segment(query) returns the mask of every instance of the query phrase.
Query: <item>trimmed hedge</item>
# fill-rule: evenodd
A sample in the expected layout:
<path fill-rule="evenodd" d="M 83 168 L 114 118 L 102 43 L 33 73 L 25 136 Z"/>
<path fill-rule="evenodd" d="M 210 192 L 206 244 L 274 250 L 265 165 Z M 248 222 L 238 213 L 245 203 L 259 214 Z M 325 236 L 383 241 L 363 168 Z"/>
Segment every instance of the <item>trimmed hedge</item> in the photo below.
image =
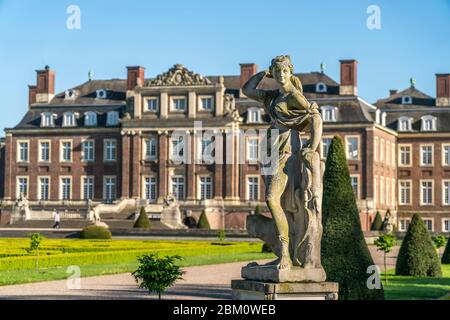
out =
<path fill-rule="evenodd" d="M 438 254 L 437 253 L 430 235 L 426 227 L 419 214 L 414 214 L 404 239 L 403 240 L 398 256 L 396 266 L 396 275 L 431 277 L 438 277 L 442 276 L 442 272 Z"/>
<path fill-rule="evenodd" d="M 202 210 L 201 213 L 197 227 L 201 229 L 210 229 L 210 225 L 208 219 L 206 215 L 205 210 Z"/>
<path fill-rule="evenodd" d="M 448 239 L 447 240 L 447 244 L 444 251 L 441 262 L 443 263 L 441 264 L 450 264 L 450 238 Z"/>
<path fill-rule="evenodd" d="M 144 207 L 141 207 L 139 216 L 135 223 L 133 227 L 134 228 L 150 229 L 151 228 L 151 224 L 147 214 Z"/>
<path fill-rule="evenodd" d="M 371 226 L 371 230 L 374 231 L 379 231 L 381 230 L 383 225 L 383 221 L 379 212 L 377 210 L 375 218 Z"/>
<path fill-rule="evenodd" d="M 346 300 L 384 299 L 384 289 L 368 289 L 367 284 L 368 275 L 367 270 L 369 266 L 375 265 L 368 248 L 362 230 L 354 193 L 351 184 L 349 171 L 342 140 L 338 137 L 334 137 L 329 148 L 323 180 L 323 194 L 322 211 L 323 231 L 321 255 L 323 266 L 327 275 L 327 281 L 339 283 L 339 299 Z"/>
<path fill-rule="evenodd" d="M 94 225 L 90 225 L 82 229 L 82 230 L 79 234 L 80 238 L 83 239 L 109 239 L 113 238 L 111 233 L 107 228 L 99 226 Z"/>

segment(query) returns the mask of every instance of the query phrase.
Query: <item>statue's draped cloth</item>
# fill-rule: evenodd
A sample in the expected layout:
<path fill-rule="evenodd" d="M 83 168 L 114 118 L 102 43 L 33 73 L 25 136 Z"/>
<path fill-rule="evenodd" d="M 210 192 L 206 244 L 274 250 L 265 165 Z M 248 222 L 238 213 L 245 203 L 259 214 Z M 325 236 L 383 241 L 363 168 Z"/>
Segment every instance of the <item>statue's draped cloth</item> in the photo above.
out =
<path fill-rule="evenodd" d="M 266 111 L 271 117 L 271 126 L 267 136 L 268 147 L 271 153 L 278 152 L 279 160 L 271 175 L 266 175 L 266 197 L 270 197 L 270 185 L 275 179 L 279 178 L 277 172 L 282 170 L 287 174 L 288 178 L 285 190 L 271 190 L 281 195 L 281 205 L 288 220 L 290 244 L 290 254 L 294 265 L 303 265 L 307 256 L 311 257 L 313 240 L 312 236 L 317 225 L 321 223 L 320 208 L 322 194 L 320 185 L 314 184 L 314 180 L 319 181 L 312 177 L 312 167 L 314 163 L 320 167 L 320 160 L 318 152 L 312 152 L 308 154 L 303 154 L 300 133 L 308 129 L 311 116 L 318 113 L 317 104 L 312 103 L 307 110 L 297 109 L 289 106 L 286 100 L 276 103 L 276 99 L 280 94 L 279 90 L 265 91 L 264 104 Z M 275 133 L 274 129 L 278 130 L 275 140 L 271 138 Z"/>

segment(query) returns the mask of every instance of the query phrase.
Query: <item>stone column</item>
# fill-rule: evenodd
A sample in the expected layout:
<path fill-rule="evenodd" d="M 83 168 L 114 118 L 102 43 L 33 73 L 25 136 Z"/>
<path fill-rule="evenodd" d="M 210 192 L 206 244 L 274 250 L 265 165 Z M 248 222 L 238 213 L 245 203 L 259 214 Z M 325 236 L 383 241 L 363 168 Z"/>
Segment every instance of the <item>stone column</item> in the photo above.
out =
<path fill-rule="evenodd" d="M 121 185 L 122 183 L 121 192 L 121 197 L 124 198 L 129 198 L 130 196 L 130 160 L 131 155 L 130 148 L 130 137 L 124 132 L 123 131 L 122 140 L 122 170 Z"/>
<path fill-rule="evenodd" d="M 136 133 L 132 133 L 131 144 L 131 150 L 130 154 L 132 166 L 130 172 L 131 170 L 131 181 L 132 185 L 131 192 L 131 197 L 140 197 L 140 187 L 141 183 L 140 178 L 140 154 L 141 156 L 140 147 L 140 135 Z"/>
<path fill-rule="evenodd" d="M 169 118 L 168 117 L 169 101 L 167 92 L 161 92 L 160 95 L 160 118 L 165 119 Z"/>
<path fill-rule="evenodd" d="M 196 106 L 197 108 L 196 94 L 194 91 L 190 91 L 188 94 L 188 117 L 191 118 L 195 118 L 196 116 Z"/>
<path fill-rule="evenodd" d="M 13 143 L 12 134 L 7 132 L 6 137 L 5 152 L 4 185 L 4 199 L 7 200 L 13 199 L 16 196 L 13 193 L 11 179 L 12 162 L 13 148 Z"/>
<path fill-rule="evenodd" d="M 234 127 L 232 130 L 227 133 L 226 150 L 226 170 L 225 168 L 227 180 L 225 191 L 226 191 L 226 199 L 231 200 L 238 200 L 238 196 L 239 166 L 239 156 L 238 147 L 239 149 L 238 140 L 238 133 Z"/>
<path fill-rule="evenodd" d="M 215 151 L 216 155 L 216 162 L 214 165 L 214 178 L 213 182 L 214 186 L 214 198 L 217 199 L 222 199 L 223 197 L 223 175 L 225 166 L 223 153 L 225 142 L 224 140 L 219 146 L 218 141 L 219 140 L 216 140 Z M 217 157 L 220 157 L 221 163 L 220 163 L 218 158 Z"/>
<path fill-rule="evenodd" d="M 196 166 L 194 163 L 196 146 L 195 145 L 195 135 L 187 134 L 186 136 L 188 143 L 187 142 L 188 148 L 185 152 L 189 152 L 190 157 L 187 157 L 186 172 L 186 200 L 194 201 L 196 198 Z"/>
<path fill-rule="evenodd" d="M 168 174 L 167 165 L 168 143 L 168 139 L 166 133 L 160 133 L 159 138 L 158 145 L 159 143 L 158 150 L 158 202 L 162 202 L 164 198 L 168 193 Z"/>
<path fill-rule="evenodd" d="M 217 89 L 215 96 L 215 115 L 218 116 L 218 117 L 223 115 L 223 111 L 224 95 L 225 90 L 221 87 L 222 88 Z"/>

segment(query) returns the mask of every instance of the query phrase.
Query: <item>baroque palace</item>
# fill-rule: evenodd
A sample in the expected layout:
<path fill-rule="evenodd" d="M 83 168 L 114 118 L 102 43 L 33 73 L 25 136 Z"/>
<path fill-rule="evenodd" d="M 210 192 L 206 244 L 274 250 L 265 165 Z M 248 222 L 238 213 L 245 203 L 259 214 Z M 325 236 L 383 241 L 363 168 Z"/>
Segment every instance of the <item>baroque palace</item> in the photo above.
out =
<path fill-rule="evenodd" d="M 183 216 L 197 218 L 202 210 L 206 210 L 213 228 L 245 228 L 245 217 L 259 205 L 264 209 L 264 183 L 259 160 L 261 137 L 258 133 L 268 128 L 268 117 L 259 103 L 249 100 L 242 94 L 241 87 L 257 70 L 256 64 L 240 64 L 240 76 L 201 76 L 178 64 L 154 78 L 146 78 L 144 68 L 139 66 L 127 67 L 127 79 L 91 80 L 55 95 L 55 72 L 48 67 L 37 71 L 37 84 L 29 86 L 29 108 L 22 120 L 13 128 L 5 128 L 5 136 L 0 145 L 0 192 L 1 204 L 0 223 L 10 223 L 16 201 L 26 197 L 34 218 L 38 219 L 55 209 L 64 211 L 66 217 L 84 217 L 91 207 L 104 203 L 110 203 L 117 216 L 122 215 L 120 203 L 130 198 L 146 205 L 152 217 L 157 217 L 166 196 L 171 194 L 178 200 Z M 435 232 L 450 232 L 450 74 L 436 74 L 436 98 L 431 97 L 416 89 L 413 79 L 409 88 L 399 92 L 391 90 L 388 96 L 371 104 L 358 96 L 357 79 L 357 60 L 340 60 L 340 83 L 332 79 L 322 71 L 298 74 L 302 82 L 305 96 L 319 104 L 324 122 L 324 133 L 320 153 L 325 161 L 332 136 L 341 136 L 345 144 L 352 185 L 356 196 L 363 230 L 369 230 L 377 210 L 383 217 L 388 209 L 391 213 L 398 231 L 406 231 L 412 213 L 420 212 L 429 230 Z M 275 88 L 274 80 L 266 79 L 259 85 L 265 88 Z M 213 138 L 201 134 L 207 130 L 214 133 Z M 216 161 L 207 161 L 205 154 L 212 155 Z"/>

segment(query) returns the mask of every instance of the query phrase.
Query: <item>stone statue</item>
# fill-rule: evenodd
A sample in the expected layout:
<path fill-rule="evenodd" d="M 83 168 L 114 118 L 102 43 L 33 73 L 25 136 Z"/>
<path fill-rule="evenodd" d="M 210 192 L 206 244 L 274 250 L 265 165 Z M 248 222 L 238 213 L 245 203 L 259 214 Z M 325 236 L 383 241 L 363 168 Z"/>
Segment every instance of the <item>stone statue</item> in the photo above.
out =
<path fill-rule="evenodd" d="M 173 229 L 184 229 L 188 227 L 182 223 L 182 217 L 178 202 L 174 195 L 170 194 L 164 198 L 164 203 L 163 208 L 161 213 L 161 217 L 160 222 Z"/>
<path fill-rule="evenodd" d="M 266 113 L 271 117 L 271 126 L 268 137 L 270 151 L 278 153 L 278 159 L 274 169 L 266 178 L 266 194 L 265 199 L 273 219 L 260 215 L 248 216 L 247 227 L 249 233 L 262 239 L 270 245 L 278 258 L 262 267 L 253 263 L 242 269 L 242 277 L 249 279 L 280 282 L 291 281 L 311 281 L 320 282 L 325 280 L 326 276 L 321 264 L 320 247 L 322 233 L 321 214 L 322 192 L 322 167 L 318 149 L 322 134 L 322 121 L 318 106 L 315 102 L 310 103 L 304 96 L 300 79 L 293 74 L 293 66 L 289 56 L 284 55 L 273 58 L 269 70 L 260 72 L 251 77 L 243 87 L 243 93 L 250 98 L 263 103 Z M 271 78 L 278 82 L 279 90 L 264 90 L 256 88 L 264 77 Z M 302 145 L 300 135 L 304 132 L 310 132 L 310 139 Z M 275 135 L 275 139 L 270 139 Z"/>
<path fill-rule="evenodd" d="M 31 212 L 29 207 L 29 203 L 26 197 L 23 193 L 20 193 L 20 195 L 18 199 L 16 200 L 15 207 L 18 212 L 21 219 L 25 221 L 30 220 L 31 218 Z"/>
<path fill-rule="evenodd" d="M 392 233 L 393 230 L 392 215 L 390 211 L 391 210 L 387 210 L 383 223 L 382 230 L 388 233 Z"/>

